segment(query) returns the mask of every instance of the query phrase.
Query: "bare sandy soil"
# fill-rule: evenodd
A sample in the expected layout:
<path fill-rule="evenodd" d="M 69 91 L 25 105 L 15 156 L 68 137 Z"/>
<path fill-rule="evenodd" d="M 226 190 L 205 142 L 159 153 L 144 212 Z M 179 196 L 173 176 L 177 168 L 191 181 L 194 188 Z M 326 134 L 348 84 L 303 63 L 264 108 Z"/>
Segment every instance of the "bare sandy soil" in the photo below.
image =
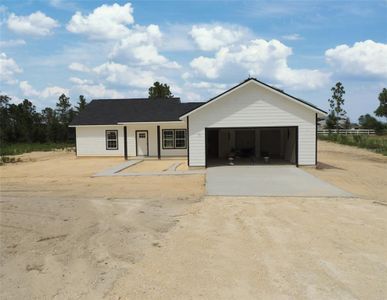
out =
<path fill-rule="evenodd" d="M 362 149 L 328 142 L 319 142 L 318 168 L 305 168 L 308 172 L 349 192 L 366 199 L 383 201 L 387 202 L 387 156 L 385 156 Z"/>
<path fill-rule="evenodd" d="M 387 293 L 387 204 L 386 195 L 387 161 L 385 157 L 362 150 L 328 143 L 320 143 L 319 157 L 321 169 L 307 171 L 361 197 L 358 198 L 248 198 L 204 197 L 204 175 L 149 177 L 106 177 L 90 178 L 91 175 L 121 162 L 120 158 L 88 158 L 76 159 L 72 153 L 35 153 L 27 155 L 32 161 L 0 167 L 1 190 L 0 215 L 0 299 L 190 299 L 194 298 L 263 299 L 383 299 Z"/>

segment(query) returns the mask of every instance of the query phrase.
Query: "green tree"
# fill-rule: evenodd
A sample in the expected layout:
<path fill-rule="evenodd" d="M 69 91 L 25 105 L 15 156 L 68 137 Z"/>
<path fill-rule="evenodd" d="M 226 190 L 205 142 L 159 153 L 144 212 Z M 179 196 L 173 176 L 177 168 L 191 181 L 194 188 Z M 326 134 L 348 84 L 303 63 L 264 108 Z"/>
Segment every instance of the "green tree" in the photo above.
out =
<path fill-rule="evenodd" d="M 326 119 L 325 126 L 326 129 L 334 129 L 336 128 L 336 124 L 337 122 L 335 114 L 334 114 L 332 110 L 328 115 Z"/>
<path fill-rule="evenodd" d="M 153 86 L 149 88 L 148 93 L 149 91 L 149 95 L 148 98 L 151 99 L 169 99 L 174 97 L 170 90 L 170 86 L 166 84 L 163 84 L 159 82 L 154 82 Z"/>
<path fill-rule="evenodd" d="M 68 125 L 69 121 L 70 122 L 69 118 L 70 112 L 71 107 L 70 98 L 68 97 L 64 94 L 63 94 L 58 98 L 58 102 L 56 104 L 56 111 L 58 115 L 58 118 L 60 123 Z"/>
<path fill-rule="evenodd" d="M 373 129 L 377 132 L 379 132 L 384 129 L 384 127 L 383 123 L 379 121 L 374 117 L 369 114 L 365 114 L 367 115 L 361 115 L 359 118 L 359 125 L 364 129 Z"/>
<path fill-rule="evenodd" d="M 65 94 L 62 94 L 59 98 L 57 103 L 56 104 L 56 110 L 57 119 L 60 125 L 57 134 L 57 141 L 63 142 L 68 141 L 68 140 L 72 133 L 73 129 L 69 128 L 68 126 L 72 120 L 75 114 L 75 113 L 71 106 L 70 100 L 69 96 L 68 98 Z"/>
<path fill-rule="evenodd" d="M 86 98 L 82 95 L 79 96 L 79 100 L 78 102 L 76 107 L 75 105 L 76 112 L 79 113 L 84 110 L 87 104 Z"/>
<path fill-rule="evenodd" d="M 60 138 L 61 125 L 58 120 L 56 111 L 49 107 L 44 108 L 41 113 L 42 118 L 42 122 L 45 126 L 46 130 L 45 131 L 46 136 L 46 140 L 52 142 L 57 142 L 61 139 Z"/>
<path fill-rule="evenodd" d="M 351 129 L 351 125 L 352 125 L 349 117 L 348 117 L 344 119 L 346 120 L 345 121 L 343 125 L 344 129 Z"/>
<path fill-rule="evenodd" d="M 0 95 L 0 142 L 1 144 L 7 142 L 11 133 L 10 130 L 9 109 L 9 103 L 11 100 L 10 96 L 4 95 Z"/>
<path fill-rule="evenodd" d="M 344 103 L 345 99 L 343 97 L 345 93 L 344 87 L 341 82 L 337 82 L 335 86 L 331 88 L 332 94 L 331 98 L 329 99 L 328 100 L 330 107 L 330 113 L 335 117 L 331 119 L 334 121 L 334 127 L 335 127 L 337 131 L 340 127 L 340 120 L 341 120 L 345 117 L 346 113 L 346 112 L 343 108 Z"/>
<path fill-rule="evenodd" d="M 375 115 L 379 117 L 383 117 L 387 118 L 387 89 L 385 88 L 383 88 L 382 92 L 379 94 L 378 99 L 380 103 L 378 107 L 375 111 Z"/>

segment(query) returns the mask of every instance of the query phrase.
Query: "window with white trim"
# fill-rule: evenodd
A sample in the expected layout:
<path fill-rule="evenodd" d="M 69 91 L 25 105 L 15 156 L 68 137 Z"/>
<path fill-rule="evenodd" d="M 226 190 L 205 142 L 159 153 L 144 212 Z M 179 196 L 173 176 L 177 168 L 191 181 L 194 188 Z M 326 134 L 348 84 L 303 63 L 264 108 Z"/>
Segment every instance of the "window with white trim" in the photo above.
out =
<path fill-rule="evenodd" d="M 177 130 L 176 128 L 175 133 L 175 148 L 181 149 L 185 149 L 186 147 L 186 131 L 185 129 L 181 130 L 182 129 Z"/>
<path fill-rule="evenodd" d="M 183 149 L 187 148 L 187 142 L 186 129 L 164 129 L 162 132 L 162 141 L 163 149 Z"/>
<path fill-rule="evenodd" d="M 174 130 L 163 130 L 163 148 L 166 149 L 173 149 L 174 147 Z"/>
<path fill-rule="evenodd" d="M 106 150 L 117 150 L 118 148 L 118 130 L 106 130 Z"/>

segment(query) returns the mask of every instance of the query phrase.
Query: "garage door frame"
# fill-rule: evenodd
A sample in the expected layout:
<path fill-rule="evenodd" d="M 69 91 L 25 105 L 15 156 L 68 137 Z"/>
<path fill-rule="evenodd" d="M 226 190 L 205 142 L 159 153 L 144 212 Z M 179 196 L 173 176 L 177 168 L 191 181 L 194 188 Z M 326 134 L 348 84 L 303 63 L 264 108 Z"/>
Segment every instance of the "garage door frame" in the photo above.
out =
<path fill-rule="evenodd" d="M 208 165 L 208 160 L 207 155 L 208 151 L 207 134 L 209 130 L 219 130 L 223 129 L 228 130 L 249 129 L 271 129 L 290 128 L 294 128 L 295 130 L 295 134 L 296 144 L 295 142 L 296 150 L 296 164 L 295 162 L 296 167 L 299 167 L 299 138 L 298 133 L 299 129 L 298 126 L 266 126 L 268 127 L 262 126 L 257 126 L 253 127 L 205 127 L 205 137 L 204 135 L 205 141 L 205 166 L 207 169 Z"/>

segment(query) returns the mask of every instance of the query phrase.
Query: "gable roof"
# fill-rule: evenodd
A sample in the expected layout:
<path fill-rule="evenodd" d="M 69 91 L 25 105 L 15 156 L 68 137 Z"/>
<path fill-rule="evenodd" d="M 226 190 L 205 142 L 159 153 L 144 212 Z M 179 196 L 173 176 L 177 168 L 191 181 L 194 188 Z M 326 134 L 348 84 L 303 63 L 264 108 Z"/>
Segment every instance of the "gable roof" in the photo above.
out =
<path fill-rule="evenodd" d="M 283 96 L 293 101 L 295 101 L 304 106 L 314 111 L 323 115 L 327 115 L 327 112 L 308 102 L 302 99 L 293 96 L 281 90 L 260 81 L 255 78 L 249 78 L 235 86 L 216 96 L 203 103 L 198 107 L 188 112 L 180 117 L 180 119 L 182 119 L 187 116 L 197 111 L 211 103 L 216 101 L 223 97 L 223 96 L 227 95 L 233 91 L 246 85 L 250 82 L 253 82 L 263 87 Z"/>
<path fill-rule="evenodd" d="M 180 102 L 180 98 L 164 99 L 133 98 L 135 99 L 100 99 L 92 100 L 81 113 L 74 118 L 70 125 L 71 126 L 86 125 L 111 125 L 126 122 L 155 122 L 180 121 L 179 117 L 203 104 L 202 102 L 192 102 L 184 103 Z"/>

